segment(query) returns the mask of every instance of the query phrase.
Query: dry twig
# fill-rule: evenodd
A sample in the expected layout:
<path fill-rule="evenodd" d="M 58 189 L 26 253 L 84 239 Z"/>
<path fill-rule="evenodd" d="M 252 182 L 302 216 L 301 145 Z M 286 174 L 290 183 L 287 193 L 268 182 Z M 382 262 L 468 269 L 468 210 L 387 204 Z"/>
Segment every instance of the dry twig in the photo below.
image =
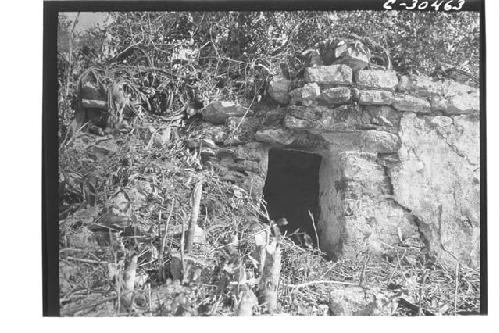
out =
<path fill-rule="evenodd" d="M 337 284 L 353 286 L 357 286 L 358 284 L 347 282 L 342 281 L 326 280 L 318 280 L 316 281 L 311 281 L 299 284 L 287 284 L 286 287 L 290 288 L 297 289 L 305 287 L 312 285 L 323 284 Z"/>
<path fill-rule="evenodd" d="M 167 220 L 165 223 L 165 230 L 163 236 L 161 240 L 159 256 L 160 276 L 162 281 L 166 280 L 164 264 L 163 257 L 166 244 L 168 230 L 175 202 L 173 200 L 171 206 Z M 160 212 L 160 217 L 161 215 L 161 210 Z"/>

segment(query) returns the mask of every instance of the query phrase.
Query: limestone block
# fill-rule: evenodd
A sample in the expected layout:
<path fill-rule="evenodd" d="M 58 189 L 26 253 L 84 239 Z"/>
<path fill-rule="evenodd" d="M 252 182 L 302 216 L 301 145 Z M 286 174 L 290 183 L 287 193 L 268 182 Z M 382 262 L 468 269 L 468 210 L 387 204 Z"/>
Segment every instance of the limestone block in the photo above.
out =
<path fill-rule="evenodd" d="M 361 70 L 356 73 L 355 78 L 358 87 L 363 88 L 395 90 L 395 89 L 398 84 L 398 78 L 395 71 L 391 70 Z"/>
<path fill-rule="evenodd" d="M 336 286 L 330 291 L 329 300 L 329 311 L 332 316 L 372 316 L 376 315 L 383 316 L 391 316 L 397 307 L 397 299 L 387 294 L 374 289 L 367 289 L 356 286 Z"/>
<path fill-rule="evenodd" d="M 356 43 L 347 43 L 343 41 L 338 44 L 334 51 L 334 53 L 336 60 L 332 63 L 337 64 L 343 64 L 349 66 L 354 72 L 364 68 L 369 65 L 371 55 L 369 50 L 363 46 L 360 42 Z"/>
<path fill-rule="evenodd" d="M 290 92 L 290 103 L 295 105 L 298 101 L 303 103 L 307 101 L 312 101 L 316 99 L 316 98 L 320 96 L 320 87 L 315 83 L 308 83 L 310 84 L 305 84 L 303 87 L 295 89 Z"/>
<path fill-rule="evenodd" d="M 427 113 L 430 113 L 431 109 L 430 103 L 427 100 L 409 95 L 403 94 L 396 94 L 393 101 L 392 106 L 397 110 L 403 112 Z"/>
<path fill-rule="evenodd" d="M 330 66 L 322 66 L 310 67 L 306 68 L 305 75 L 305 80 L 308 82 L 315 82 L 319 84 L 352 84 L 352 70 L 349 66 L 343 65 L 332 65 Z"/>
<path fill-rule="evenodd" d="M 317 105 L 315 106 L 290 106 L 287 110 L 289 114 L 295 117 L 300 119 L 313 121 L 322 119 L 324 117 L 332 114 L 332 110 L 326 107 Z"/>
<path fill-rule="evenodd" d="M 312 119 L 320 121 L 322 126 L 316 127 L 330 131 L 334 130 L 343 131 L 370 130 L 378 129 L 396 133 L 400 118 L 402 114 L 391 107 L 382 105 L 378 106 L 370 105 L 357 108 L 351 105 L 342 105 L 332 110 L 321 106 L 309 107 L 302 114 L 296 111 L 288 113 L 293 116 L 300 119 Z M 318 112 L 321 116 L 319 116 L 312 110 L 321 110 L 322 108 L 326 111 Z M 305 117 L 308 113 L 312 117 Z"/>
<path fill-rule="evenodd" d="M 321 95 L 322 98 L 327 104 L 331 105 L 340 104 L 349 102 L 351 98 L 351 91 L 352 90 L 347 87 L 340 87 L 336 88 L 332 88 L 324 90 Z"/>
<path fill-rule="evenodd" d="M 389 91 L 377 90 L 360 90 L 359 103 L 361 105 L 391 105 L 393 101 L 394 97 L 393 93 Z"/>
<path fill-rule="evenodd" d="M 393 153 L 398 151 L 399 147 L 399 139 L 397 135 L 385 131 L 377 130 L 359 130 L 355 131 L 346 131 L 342 132 L 330 131 L 321 132 L 321 136 L 323 140 L 336 150 L 343 151 L 348 151 L 352 150 L 362 152 L 385 153 Z"/>
<path fill-rule="evenodd" d="M 289 114 L 285 116 L 283 123 L 286 128 L 297 129 L 332 130 L 336 128 L 336 123 L 333 110 L 323 106 L 312 106 L 308 107 L 302 106 L 293 106 L 288 109 Z M 344 124 L 339 126 L 344 127 Z"/>
<path fill-rule="evenodd" d="M 283 129 L 264 129 L 256 132 L 255 135 L 255 140 L 268 143 L 274 144 L 287 145 L 291 144 L 294 140 L 293 134 L 287 130 Z"/>

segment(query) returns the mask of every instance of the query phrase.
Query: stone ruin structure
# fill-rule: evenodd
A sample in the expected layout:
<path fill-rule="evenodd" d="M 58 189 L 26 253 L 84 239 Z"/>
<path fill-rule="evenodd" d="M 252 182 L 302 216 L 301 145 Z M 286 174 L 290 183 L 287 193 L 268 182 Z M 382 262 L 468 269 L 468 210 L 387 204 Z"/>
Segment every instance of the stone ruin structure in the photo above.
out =
<path fill-rule="evenodd" d="M 270 83 L 268 93 L 279 105 L 274 108 L 248 110 L 232 102 L 215 101 L 202 110 L 202 135 L 187 142 L 190 147 L 199 149 L 204 162 L 223 172 L 226 178 L 258 196 L 263 195 L 272 218 L 287 217 L 289 221 L 289 233 L 298 228 L 313 236 L 317 232 L 320 248 L 332 258 L 353 258 L 365 251 L 381 255 L 394 246 L 409 240 L 421 241 L 443 263 L 453 268 L 457 262 L 472 268 L 479 268 L 480 254 L 480 106 L 479 89 L 451 80 L 440 80 L 418 75 L 401 75 L 394 71 L 381 68 L 370 69 L 369 60 L 354 50 L 348 49 L 332 64 L 325 66 L 317 62 L 306 68 L 303 82 L 293 82 L 282 75 L 275 76 Z M 239 137 L 233 136 L 238 128 Z"/>
<path fill-rule="evenodd" d="M 204 165 L 218 170 L 225 180 L 233 182 L 256 197 L 264 196 L 271 219 L 285 217 L 289 220 L 288 233 L 298 229 L 309 234 L 332 259 L 355 258 L 360 252 L 382 255 L 395 246 L 412 240 L 424 244 L 442 263 L 454 267 L 457 261 L 471 268 L 480 268 L 480 98 L 478 89 L 453 80 L 432 78 L 418 75 L 403 75 L 379 65 L 372 65 L 364 48 L 343 43 L 329 55 L 327 62 L 319 52 L 312 52 L 311 66 L 304 69 L 304 80 L 291 80 L 283 74 L 274 76 L 269 85 L 268 94 L 276 103 L 276 107 L 258 106 L 248 109 L 229 101 L 215 101 L 201 110 L 202 128 L 186 140 L 189 148 L 199 150 Z M 155 131 L 160 143 L 170 139 L 169 127 Z"/>

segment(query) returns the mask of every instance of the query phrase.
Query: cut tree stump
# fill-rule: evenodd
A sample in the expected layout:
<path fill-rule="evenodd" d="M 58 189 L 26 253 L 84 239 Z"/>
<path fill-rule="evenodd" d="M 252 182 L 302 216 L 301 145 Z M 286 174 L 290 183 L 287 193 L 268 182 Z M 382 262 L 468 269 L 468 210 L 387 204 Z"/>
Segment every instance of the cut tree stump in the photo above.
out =
<path fill-rule="evenodd" d="M 191 206 L 192 206 L 188 229 L 187 237 L 186 248 L 185 247 L 187 253 L 191 252 L 193 247 L 193 242 L 199 214 L 200 202 L 201 202 L 202 190 L 203 180 L 199 179 L 195 186 L 191 196 Z"/>
<path fill-rule="evenodd" d="M 251 289 L 248 288 L 248 286 L 244 285 L 242 292 L 240 294 L 240 298 L 238 310 L 238 316 L 252 316 L 253 314 L 253 308 L 258 305 L 258 301 L 257 298 Z"/>
<path fill-rule="evenodd" d="M 267 245 L 265 249 L 265 257 L 262 274 L 259 285 L 260 295 L 260 300 L 264 307 L 266 313 L 272 314 L 276 312 L 278 308 L 278 287 L 280 275 L 281 265 L 280 235 L 278 228 L 278 233 L 274 233 L 271 244 Z"/>
<path fill-rule="evenodd" d="M 135 280 L 136 273 L 137 267 L 138 255 L 133 255 L 127 262 L 123 273 L 123 277 L 122 284 L 123 292 L 121 298 L 121 303 L 127 307 L 130 307 L 132 304 Z"/>

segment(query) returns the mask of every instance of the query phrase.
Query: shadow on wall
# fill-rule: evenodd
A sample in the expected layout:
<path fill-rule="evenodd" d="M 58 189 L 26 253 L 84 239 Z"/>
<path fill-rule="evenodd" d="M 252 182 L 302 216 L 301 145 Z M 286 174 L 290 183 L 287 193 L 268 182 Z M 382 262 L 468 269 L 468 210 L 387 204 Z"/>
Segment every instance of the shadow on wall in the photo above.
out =
<path fill-rule="evenodd" d="M 264 198 L 267 203 L 267 208 L 271 219 L 276 220 L 284 216 L 288 221 L 288 225 L 282 228 L 282 232 L 292 233 L 296 231 L 303 232 L 309 234 L 313 240 L 316 237 L 309 210 L 312 214 L 315 222 L 317 223 L 320 215 L 319 202 L 319 170 L 322 157 L 316 154 L 274 148 L 269 150 L 268 170 L 264 190 Z"/>

